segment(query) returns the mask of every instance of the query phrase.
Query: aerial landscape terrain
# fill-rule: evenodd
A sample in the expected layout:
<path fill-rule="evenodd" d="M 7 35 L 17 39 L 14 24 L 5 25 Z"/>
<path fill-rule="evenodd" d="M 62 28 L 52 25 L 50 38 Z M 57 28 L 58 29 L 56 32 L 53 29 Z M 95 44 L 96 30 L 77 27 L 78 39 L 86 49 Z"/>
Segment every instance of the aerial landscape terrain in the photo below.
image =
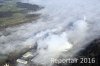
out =
<path fill-rule="evenodd" d="M 34 5 L 31 4 L 18 2 L 14 0 L 1 0 L 0 7 L 0 27 L 5 27 L 18 24 L 25 22 L 23 23 L 28 22 L 32 20 L 37 18 L 40 14 L 28 14 L 28 12 L 31 12 L 36 11 L 41 9 L 43 7 L 39 7 L 39 6 L 34 4 Z"/>
<path fill-rule="evenodd" d="M 98 0 L 0 0 L 0 66 L 100 66 L 99 64 L 100 62 L 100 1 Z"/>

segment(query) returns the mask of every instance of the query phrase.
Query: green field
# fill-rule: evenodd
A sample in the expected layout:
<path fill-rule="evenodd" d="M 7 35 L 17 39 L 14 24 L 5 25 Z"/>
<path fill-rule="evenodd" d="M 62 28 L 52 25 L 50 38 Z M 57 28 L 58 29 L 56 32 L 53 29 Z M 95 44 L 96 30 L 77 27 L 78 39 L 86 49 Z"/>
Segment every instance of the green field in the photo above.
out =
<path fill-rule="evenodd" d="M 17 5 L 15 1 L 12 1 L 8 0 L 10 1 L 5 1 L 0 8 L 0 27 L 3 27 L 10 26 L 23 23 L 31 21 L 34 19 L 38 19 L 36 18 L 40 15 L 38 14 L 39 15 L 33 14 L 28 14 L 26 13 L 31 11 L 33 10 L 29 10 L 25 8 L 21 8 L 17 7 Z M 33 6 L 32 4 L 31 6 Z M 29 4 L 28 3 L 28 5 L 29 5 Z"/>

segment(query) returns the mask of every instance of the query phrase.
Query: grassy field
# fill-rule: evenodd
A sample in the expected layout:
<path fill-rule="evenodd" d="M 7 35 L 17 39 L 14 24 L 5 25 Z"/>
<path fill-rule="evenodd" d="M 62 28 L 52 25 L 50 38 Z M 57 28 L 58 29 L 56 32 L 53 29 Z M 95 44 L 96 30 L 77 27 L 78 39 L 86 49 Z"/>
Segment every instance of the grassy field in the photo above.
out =
<path fill-rule="evenodd" d="M 0 27 L 6 27 L 6 26 L 16 25 L 16 24 L 24 23 L 24 22 L 28 22 L 34 19 L 36 19 L 39 16 L 39 14 L 37 15 L 36 14 L 27 14 L 27 12 L 30 12 L 31 11 L 25 8 L 19 8 L 19 7 L 17 7 L 18 6 L 15 1 L 5 1 L 5 3 L 2 4 L 2 6 L 0 7 Z M 32 7 L 33 5 L 30 4 Z M 29 16 L 28 18 L 27 16 Z M 28 6 L 26 5 L 26 6 Z M 26 4 L 26 3 L 25 4 Z M 28 4 L 29 5 L 29 4 Z M 31 10 L 32 11 L 32 10 Z M 31 17 L 30 17 L 31 16 Z"/>

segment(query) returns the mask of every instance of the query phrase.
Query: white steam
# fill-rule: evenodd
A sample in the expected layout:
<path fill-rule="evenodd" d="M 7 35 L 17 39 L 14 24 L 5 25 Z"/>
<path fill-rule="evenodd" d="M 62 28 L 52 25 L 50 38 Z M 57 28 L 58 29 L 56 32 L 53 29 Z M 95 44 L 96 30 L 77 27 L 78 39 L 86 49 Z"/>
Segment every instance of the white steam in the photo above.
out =
<path fill-rule="evenodd" d="M 44 31 L 38 34 L 41 35 L 41 33 L 44 35 L 40 36 L 43 38 L 38 39 L 37 43 L 38 45 L 38 50 L 37 50 L 39 54 L 39 55 L 35 57 L 32 61 L 38 64 L 43 64 L 47 65 L 49 64 L 50 66 L 51 61 L 50 63 L 51 58 L 58 58 L 61 54 L 62 52 L 67 51 L 71 49 L 76 45 L 78 45 L 78 43 L 84 41 L 84 38 L 85 40 L 87 34 L 88 26 L 87 22 L 83 19 L 84 20 L 79 20 L 75 22 L 73 22 L 70 30 L 66 30 L 68 29 L 62 27 L 62 29 L 60 29 L 58 28 Z M 80 46 L 85 46 L 83 45 L 82 45 Z M 58 31 L 60 32 L 57 32 Z"/>
<path fill-rule="evenodd" d="M 59 35 L 55 34 L 51 34 L 46 37 L 46 38 L 38 40 L 38 50 L 39 54 L 34 60 L 33 58 L 33 62 L 39 63 L 42 64 L 47 64 L 50 63 L 48 64 L 52 63 L 50 61 L 51 58 L 57 58 L 61 52 L 66 51 L 72 48 L 72 44 L 68 42 L 68 40 L 66 34 L 67 33 L 63 33 Z"/>

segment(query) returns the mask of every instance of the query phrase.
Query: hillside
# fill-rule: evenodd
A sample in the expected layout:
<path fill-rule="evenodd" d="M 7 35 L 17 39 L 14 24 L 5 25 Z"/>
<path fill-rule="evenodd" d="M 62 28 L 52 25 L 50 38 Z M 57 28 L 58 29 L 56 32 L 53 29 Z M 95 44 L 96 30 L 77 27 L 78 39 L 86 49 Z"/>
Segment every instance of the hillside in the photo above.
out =
<path fill-rule="evenodd" d="M 40 10 L 42 7 L 39 6 L 34 4 L 35 5 L 26 3 L 18 2 L 17 2 L 13 0 L 3 0 L 5 1 L 1 0 L 0 1 L 1 5 L 0 6 L 0 27 L 5 27 L 14 25 L 27 22 L 31 22 L 31 20 L 34 20 L 38 18 L 40 14 L 28 14 L 28 12 L 32 12 Z"/>

